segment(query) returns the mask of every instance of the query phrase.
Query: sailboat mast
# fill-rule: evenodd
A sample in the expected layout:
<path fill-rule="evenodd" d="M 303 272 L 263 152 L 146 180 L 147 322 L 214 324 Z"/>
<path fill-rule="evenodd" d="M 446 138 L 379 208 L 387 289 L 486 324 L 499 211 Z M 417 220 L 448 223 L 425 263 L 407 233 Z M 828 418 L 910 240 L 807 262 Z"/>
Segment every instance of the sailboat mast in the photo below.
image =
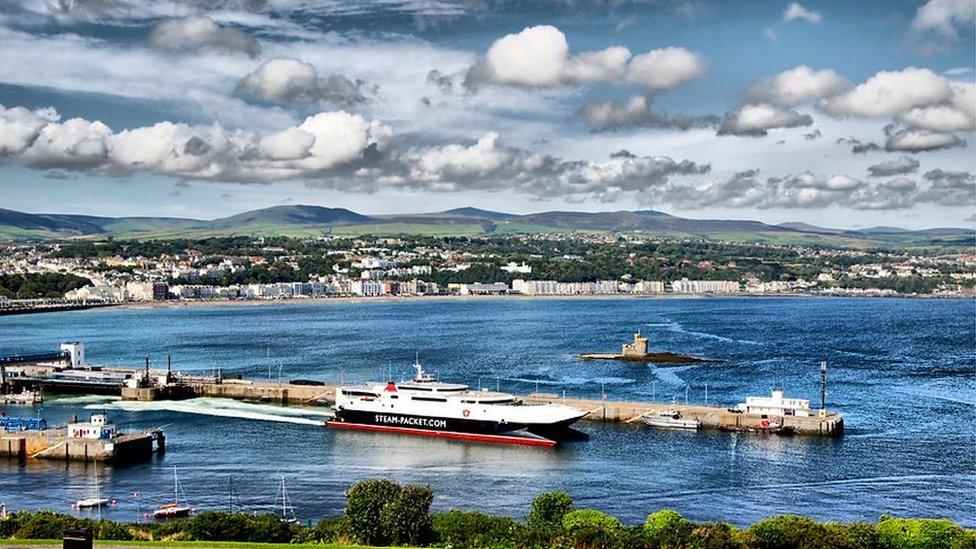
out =
<path fill-rule="evenodd" d="M 98 512 L 98 518 L 100 521 L 102 517 L 101 512 L 101 507 L 99 479 L 98 476 L 97 461 L 94 462 L 95 483 L 96 495 L 95 494 L 97 508 Z"/>

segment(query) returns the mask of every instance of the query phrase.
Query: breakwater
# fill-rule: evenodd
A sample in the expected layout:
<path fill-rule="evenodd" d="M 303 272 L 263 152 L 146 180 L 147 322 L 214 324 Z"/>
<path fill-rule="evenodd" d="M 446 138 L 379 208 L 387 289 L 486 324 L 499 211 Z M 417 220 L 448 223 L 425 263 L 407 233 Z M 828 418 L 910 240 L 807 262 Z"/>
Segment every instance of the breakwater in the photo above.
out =
<path fill-rule="evenodd" d="M 65 428 L 36 431 L 23 431 L 0 434 L 0 455 L 21 460 L 36 459 L 88 462 L 110 462 L 116 464 L 130 463 L 147 459 L 153 454 L 155 442 L 160 452 L 164 451 L 165 439 L 161 429 L 143 433 L 125 434 L 108 439 L 94 439 L 69 437 Z"/>
<path fill-rule="evenodd" d="M 551 394 L 533 393 L 517 397 L 527 404 L 559 403 L 588 412 L 583 419 L 587 421 L 618 423 L 636 422 L 645 416 L 671 410 L 678 411 L 683 418 L 698 420 L 703 429 L 730 429 L 737 430 L 760 429 L 770 419 L 763 414 L 744 413 L 716 406 L 577 398 L 566 398 Z M 241 380 L 230 380 L 230 382 L 191 382 L 174 386 L 122 389 L 122 397 L 126 400 L 150 401 L 177 398 L 212 397 L 245 400 L 268 401 L 291 405 L 332 405 L 335 401 L 335 385 L 307 385 Z M 796 434 L 822 436 L 838 436 L 844 432 L 844 417 L 838 413 L 828 411 L 820 415 L 775 417 L 786 427 L 792 427 Z"/>

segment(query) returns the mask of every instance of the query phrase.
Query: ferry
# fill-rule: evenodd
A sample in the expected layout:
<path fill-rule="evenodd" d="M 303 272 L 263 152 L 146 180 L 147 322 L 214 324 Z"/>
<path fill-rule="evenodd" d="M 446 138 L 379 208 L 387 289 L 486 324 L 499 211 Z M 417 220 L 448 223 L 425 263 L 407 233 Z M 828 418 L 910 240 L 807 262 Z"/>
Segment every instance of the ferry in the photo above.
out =
<path fill-rule="evenodd" d="M 484 442 L 506 443 L 548 447 L 556 446 L 562 439 L 579 438 L 581 434 L 569 427 L 583 417 L 587 412 L 556 404 L 527 405 L 511 394 L 484 390 L 472 390 L 468 385 L 442 382 L 433 375 L 425 372 L 419 361 L 413 365 L 417 375 L 411 380 L 399 383 L 368 383 L 357 386 L 340 386 L 336 391 L 335 418 L 326 423 L 331 428 L 386 432 Z"/>

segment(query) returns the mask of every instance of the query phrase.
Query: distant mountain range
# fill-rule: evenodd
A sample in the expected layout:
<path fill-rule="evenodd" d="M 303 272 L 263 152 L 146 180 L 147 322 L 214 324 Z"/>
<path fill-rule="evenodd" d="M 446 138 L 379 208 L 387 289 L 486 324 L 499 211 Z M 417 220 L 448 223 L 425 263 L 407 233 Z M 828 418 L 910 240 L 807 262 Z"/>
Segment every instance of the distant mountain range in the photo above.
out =
<path fill-rule="evenodd" d="M 510 214 L 467 207 L 425 214 L 381 215 L 363 215 L 347 209 L 305 205 L 287 205 L 266 208 L 212 220 L 160 217 L 109 217 L 63 214 L 36 214 L 0 209 L 0 240 L 47 240 L 75 238 L 163 239 L 237 235 L 258 236 L 304 236 L 372 234 L 465 235 L 587 231 L 600 232 L 636 232 L 657 236 L 686 237 L 749 242 L 756 241 L 862 247 L 883 245 L 900 246 L 928 246 L 937 245 L 972 246 L 976 241 L 974 229 L 952 228 L 913 230 L 884 227 L 853 230 L 829 229 L 801 223 L 767 224 L 757 221 L 683 218 L 652 210 L 599 212 L 554 211 L 528 214 Z"/>

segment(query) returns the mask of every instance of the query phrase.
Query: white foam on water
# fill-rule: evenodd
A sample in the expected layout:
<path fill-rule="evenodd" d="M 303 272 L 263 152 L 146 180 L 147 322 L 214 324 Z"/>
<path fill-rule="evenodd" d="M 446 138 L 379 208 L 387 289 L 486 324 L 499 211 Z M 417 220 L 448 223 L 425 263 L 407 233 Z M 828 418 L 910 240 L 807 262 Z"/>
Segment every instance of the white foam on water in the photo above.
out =
<path fill-rule="evenodd" d="M 679 322 L 669 321 L 666 323 L 657 323 L 645 324 L 649 326 L 662 326 L 673 332 L 682 333 L 693 337 L 708 338 L 730 343 L 737 343 L 749 345 L 756 345 L 759 343 L 751 340 L 737 339 L 731 338 L 711 333 L 686 330 Z"/>
<path fill-rule="evenodd" d="M 55 398 L 46 398 L 45 401 L 50 404 L 63 405 L 77 405 L 88 404 L 109 403 L 121 400 L 121 397 L 108 395 L 78 395 L 76 396 L 63 396 Z"/>
<path fill-rule="evenodd" d="M 686 385 L 686 381 L 676 374 L 695 367 L 695 365 L 689 365 L 687 366 L 683 366 L 668 368 L 655 368 L 652 373 L 661 381 L 667 384 L 675 386 L 682 386 Z"/>
<path fill-rule="evenodd" d="M 976 402 L 960 397 L 956 397 L 952 395 L 946 394 L 938 389 L 930 389 L 923 387 L 918 389 L 898 388 L 894 388 L 895 391 L 906 395 L 945 401 L 956 403 L 972 407 L 976 407 Z"/>
<path fill-rule="evenodd" d="M 117 400 L 107 405 L 92 404 L 85 407 L 91 409 L 116 409 L 132 412 L 161 411 L 234 418 L 318 426 L 323 425 L 323 419 L 314 419 L 306 416 L 332 417 L 330 412 L 303 408 L 296 408 L 259 404 L 254 404 L 228 399 L 204 397 L 180 401 L 160 401 L 146 402 Z"/>

